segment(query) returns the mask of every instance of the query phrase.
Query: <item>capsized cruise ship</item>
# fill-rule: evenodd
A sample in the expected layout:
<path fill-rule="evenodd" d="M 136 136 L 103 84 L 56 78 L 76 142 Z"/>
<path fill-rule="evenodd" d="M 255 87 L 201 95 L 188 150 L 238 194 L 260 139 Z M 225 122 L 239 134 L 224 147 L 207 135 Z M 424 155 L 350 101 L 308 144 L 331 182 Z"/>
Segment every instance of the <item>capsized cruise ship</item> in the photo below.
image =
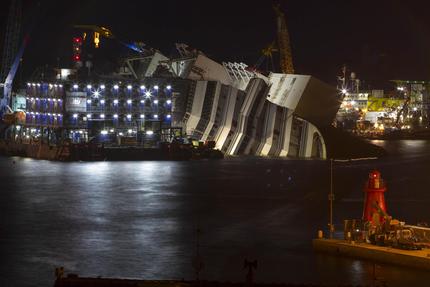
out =
<path fill-rule="evenodd" d="M 229 155 L 249 155 L 281 157 L 326 158 L 327 151 L 324 139 L 317 126 L 330 126 L 340 106 L 340 98 L 336 89 L 309 75 L 271 73 L 267 76 L 252 70 L 242 63 L 217 63 L 200 52 L 182 53 L 183 57 L 159 62 L 171 73 L 172 83 L 177 79 L 187 79 L 187 89 L 175 94 L 172 109 L 172 126 L 181 126 L 188 135 L 200 140 L 215 140 L 217 148 Z M 148 62 L 162 58 L 156 54 Z M 135 72 L 130 72 L 138 77 Z"/>

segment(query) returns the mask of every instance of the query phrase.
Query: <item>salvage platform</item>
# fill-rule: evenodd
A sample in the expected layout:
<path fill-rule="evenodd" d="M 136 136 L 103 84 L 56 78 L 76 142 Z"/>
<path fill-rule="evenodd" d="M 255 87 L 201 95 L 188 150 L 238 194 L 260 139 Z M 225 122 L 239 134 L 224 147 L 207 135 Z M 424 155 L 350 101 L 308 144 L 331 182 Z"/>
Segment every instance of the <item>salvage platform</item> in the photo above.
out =
<path fill-rule="evenodd" d="M 357 242 L 335 239 L 322 239 L 313 239 L 313 246 L 314 250 L 329 253 L 335 255 L 340 255 L 380 262 L 384 263 L 404 266 L 414 268 L 426 269 L 430 270 L 430 249 L 414 250 L 406 250 L 385 246 L 379 246 L 361 242 Z"/>

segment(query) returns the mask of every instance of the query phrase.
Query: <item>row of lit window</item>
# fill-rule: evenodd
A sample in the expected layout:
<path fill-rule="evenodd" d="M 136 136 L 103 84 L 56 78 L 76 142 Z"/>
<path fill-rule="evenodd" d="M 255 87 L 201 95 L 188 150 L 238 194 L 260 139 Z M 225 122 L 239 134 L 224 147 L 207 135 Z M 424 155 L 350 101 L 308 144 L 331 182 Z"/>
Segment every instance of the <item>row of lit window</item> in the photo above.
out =
<path fill-rule="evenodd" d="M 50 116 L 57 117 L 57 116 L 60 117 L 64 116 L 62 114 L 48 113 L 31 112 L 30 112 L 28 113 L 26 113 L 32 115 L 34 117 L 38 115 Z"/>
<path fill-rule="evenodd" d="M 27 86 L 30 87 L 40 87 L 43 86 L 39 83 L 27 83 Z M 64 86 L 61 84 L 48 84 L 49 88 L 53 88 L 53 87 L 57 88 L 61 88 Z"/>
<path fill-rule="evenodd" d="M 102 135 L 106 135 L 110 133 L 115 133 L 118 131 L 118 135 L 121 136 L 125 135 L 124 134 L 123 130 L 115 130 L 114 128 L 112 128 L 103 130 L 100 132 Z M 81 130 L 70 130 L 70 133 L 75 134 L 80 133 L 78 134 L 82 134 L 85 132 Z M 133 134 L 137 133 L 137 131 L 132 129 L 128 129 L 127 132 L 129 134 Z M 151 135 L 155 133 L 151 130 L 147 130 L 144 132 L 148 135 Z"/>
<path fill-rule="evenodd" d="M 62 100 L 63 99 L 51 98 L 40 98 L 36 97 L 36 98 L 33 97 L 29 98 L 31 97 L 26 97 L 26 100 L 33 101 L 37 101 L 41 100 L 42 101 L 49 101 L 58 102 L 56 101 L 61 102 Z"/>
<path fill-rule="evenodd" d="M 117 84 L 116 84 L 112 86 L 114 90 L 119 90 L 120 86 Z M 102 84 L 98 87 L 102 90 L 106 90 L 106 86 Z M 75 90 L 79 89 L 79 85 L 77 84 L 73 84 L 73 89 L 75 89 Z M 133 86 L 132 85 L 128 85 L 126 86 L 127 90 L 132 90 L 133 88 Z M 90 90 L 94 87 L 90 84 L 89 84 L 85 87 L 89 90 Z M 143 85 L 139 86 L 140 90 L 146 90 L 146 87 Z M 153 88 L 155 90 L 159 90 L 159 86 L 158 85 L 154 85 Z M 167 90 L 171 90 L 171 85 L 167 85 L 166 88 Z"/>
<path fill-rule="evenodd" d="M 106 117 L 106 115 L 104 114 L 100 114 L 97 116 L 101 119 L 105 119 Z M 128 114 L 127 113 L 126 118 L 130 120 L 133 118 L 132 114 Z M 71 116 L 75 119 L 78 119 L 79 115 L 75 113 Z M 87 114 L 86 117 L 88 119 L 92 119 L 93 117 L 93 115 L 91 114 Z M 117 114 L 113 114 L 112 117 L 114 119 L 118 119 L 119 115 Z M 139 118 L 144 120 L 145 116 L 144 114 L 140 114 Z M 154 119 L 158 119 L 158 115 L 156 114 L 151 117 Z M 172 115 L 168 114 L 166 116 L 167 119 L 170 119 Z"/>
<path fill-rule="evenodd" d="M 103 130 L 99 133 L 102 135 L 108 135 L 109 133 L 114 134 L 115 132 L 115 130 L 114 129 L 111 129 L 107 130 Z M 145 133 L 146 135 L 150 136 L 154 134 L 155 133 L 151 130 L 146 130 Z M 135 134 L 138 132 L 129 128 L 127 132 L 129 134 Z M 124 134 L 123 132 L 119 132 L 118 134 L 119 136 L 123 136 Z M 80 131 L 79 131 L 80 133 L 82 132 Z M 73 134 L 73 131 L 72 132 Z"/>
<path fill-rule="evenodd" d="M 43 85 L 40 83 L 27 83 L 27 86 L 30 87 L 40 87 Z M 61 88 L 64 86 L 61 84 L 50 84 L 52 83 L 48 84 L 49 88 L 54 88 L 52 87 L 59 88 L 57 87 Z M 114 90 L 118 90 L 120 87 L 120 85 L 118 84 L 114 84 L 113 87 Z M 129 84 L 125 87 L 129 90 L 133 90 L 133 86 Z M 106 88 L 106 85 L 102 84 L 98 87 L 103 90 Z M 79 84 L 73 84 L 73 89 L 77 89 L 79 88 Z M 91 84 L 87 84 L 86 88 L 88 89 L 92 89 L 93 86 Z M 158 85 L 154 85 L 153 89 L 156 90 L 160 89 Z M 147 88 L 143 85 L 141 85 L 140 88 L 141 90 L 145 90 Z M 171 90 L 171 85 L 167 85 L 166 88 L 167 90 Z"/>
<path fill-rule="evenodd" d="M 115 105 L 117 105 L 119 102 L 119 100 L 117 99 L 115 99 L 111 102 Z M 128 104 L 132 104 L 133 102 L 133 100 L 131 99 L 129 99 L 125 102 Z M 103 99 L 101 99 L 99 100 L 100 104 L 104 104 L 107 102 Z M 92 100 L 91 99 L 87 99 L 87 104 L 91 104 L 92 102 Z M 159 101 L 157 100 L 153 100 L 154 105 L 155 104 L 158 104 Z M 167 100 L 166 103 L 170 105 L 171 104 L 171 100 Z M 140 103 L 145 103 L 145 100 L 140 100 Z"/>

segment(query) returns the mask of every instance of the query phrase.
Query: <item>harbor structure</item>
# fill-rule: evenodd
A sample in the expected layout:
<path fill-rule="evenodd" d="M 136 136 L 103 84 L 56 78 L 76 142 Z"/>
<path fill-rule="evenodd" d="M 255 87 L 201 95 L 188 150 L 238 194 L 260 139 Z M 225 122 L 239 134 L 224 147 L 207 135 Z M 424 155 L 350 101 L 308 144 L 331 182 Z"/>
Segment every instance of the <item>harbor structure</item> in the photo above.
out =
<path fill-rule="evenodd" d="M 348 219 L 344 220 L 343 229 L 343 238 L 324 238 L 322 230 L 318 231 L 318 238 L 313 240 L 313 246 L 316 251 L 345 256 L 404 266 L 412 268 L 430 269 L 430 258 L 429 254 L 430 240 L 429 234 L 430 230 L 429 226 L 417 225 L 409 225 L 402 221 L 395 219 L 388 214 L 384 195 L 387 190 L 387 186 L 378 170 L 374 170 L 369 173 L 368 180 L 364 187 L 364 191 L 363 214 L 361 219 Z"/>
<path fill-rule="evenodd" d="M 343 81 L 337 86 L 343 96 L 341 105 L 337 114 L 336 119 L 338 127 L 361 136 L 369 136 L 373 137 L 384 136 L 395 133 L 405 135 L 423 131 L 429 127 L 429 94 L 428 96 L 429 84 L 425 81 L 417 81 L 395 80 L 391 81 L 392 86 L 392 90 L 358 90 L 360 81 L 354 76 L 347 80 L 345 85 Z"/>

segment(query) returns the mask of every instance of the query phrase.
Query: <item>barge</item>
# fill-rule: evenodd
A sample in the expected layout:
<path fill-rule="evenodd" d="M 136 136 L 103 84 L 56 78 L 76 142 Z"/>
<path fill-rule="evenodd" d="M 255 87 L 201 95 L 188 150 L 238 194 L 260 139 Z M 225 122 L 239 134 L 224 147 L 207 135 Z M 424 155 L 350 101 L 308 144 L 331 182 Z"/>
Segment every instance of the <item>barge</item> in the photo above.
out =
<path fill-rule="evenodd" d="M 331 254 L 351 257 L 368 260 L 374 262 L 378 262 L 403 266 L 413 268 L 425 269 L 430 270 L 430 249 L 412 250 L 408 250 L 397 248 L 390 246 L 380 246 L 371 244 L 364 242 L 358 242 L 341 239 L 336 239 L 318 238 L 312 240 L 314 250 Z"/>
<path fill-rule="evenodd" d="M 159 147 L 128 146 L 110 145 L 105 146 L 103 143 L 85 143 L 77 144 L 66 141 L 57 145 L 44 144 L 40 142 L 25 143 L 12 141 L 0 141 L 0 155 L 9 156 L 19 156 L 37 159 L 63 161 L 96 161 L 100 160 L 115 161 L 155 160 L 182 160 L 205 159 L 221 159 L 225 156 L 218 150 L 213 148 L 213 144 L 204 143 L 196 146 L 192 144 L 174 143 L 160 143 Z"/>

